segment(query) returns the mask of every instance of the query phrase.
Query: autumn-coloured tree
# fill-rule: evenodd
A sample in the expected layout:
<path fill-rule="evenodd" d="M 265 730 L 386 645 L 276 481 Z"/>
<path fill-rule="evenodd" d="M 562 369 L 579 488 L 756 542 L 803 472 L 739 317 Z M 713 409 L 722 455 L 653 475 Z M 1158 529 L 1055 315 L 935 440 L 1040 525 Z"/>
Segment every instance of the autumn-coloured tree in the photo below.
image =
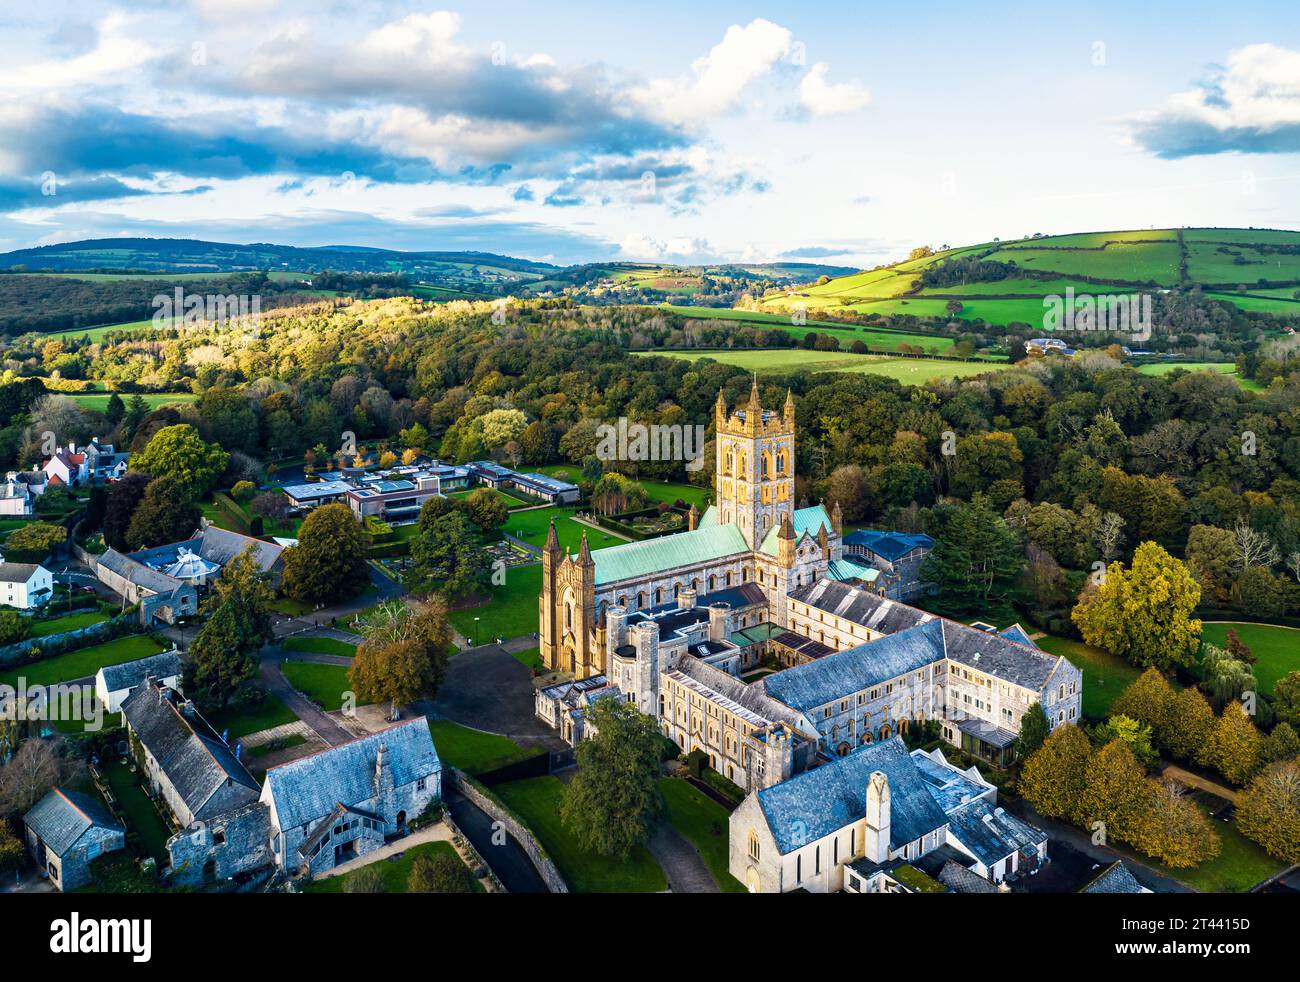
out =
<path fill-rule="evenodd" d="M 1233 701 L 1226 705 L 1209 736 L 1200 762 L 1217 770 L 1230 782 L 1237 785 L 1244 785 L 1258 770 L 1262 738 L 1257 728 L 1246 713 L 1241 702 Z"/>
<path fill-rule="evenodd" d="M 1076 726 L 1068 724 L 1056 728 L 1048 737 L 1041 748 L 1026 759 L 1018 783 L 1019 792 L 1040 813 L 1049 817 L 1064 817 L 1073 814 L 1082 794 L 1085 768 L 1092 752 L 1091 744 L 1086 735 Z"/>
<path fill-rule="evenodd" d="M 1163 673 L 1154 668 L 1148 668 L 1119 695 L 1111 706 L 1111 715 L 1123 715 L 1151 726 L 1152 738 L 1157 746 L 1166 748 L 1171 732 L 1175 693 Z"/>
<path fill-rule="evenodd" d="M 1150 790 L 1143 767 L 1127 743 L 1118 738 L 1112 740 L 1091 756 L 1084 769 L 1083 789 L 1073 814 L 1074 820 L 1086 829 L 1095 829 L 1095 823 L 1101 823 L 1108 838 L 1130 841 L 1149 803 Z"/>
<path fill-rule="evenodd" d="M 1282 722 L 1277 724 L 1261 743 L 1259 759 L 1261 767 L 1274 763 L 1300 757 L 1300 736 L 1288 722 Z"/>
<path fill-rule="evenodd" d="M 1131 566 L 1127 571 L 1121 563 L 1111 563 L 1100 584 L 1089 584 L 1071 615 L 1087 643 L 1101 647 L 1140 666 L 1154 666 L 1164 671 L 1193 664 L 1201 633 L 1201 621 L 1191 616 L 1200 599 L 1200 590 L 1186 566 L 1154 542 L 1143 542 L 1137 549 Z"/>
<path fill-rule="evenodd" d="M 1144 853 L 1173 868 L 1185 868 L 1199 865 L 1216 857 L 1221 849 L 1221 840 L 1208 819 L 1196 806 L 1182 785 L 1172 781 L 1159 782 L 1147 780 L 1147 798 L 1131 830 L 1130 842 Z"/>
<path fill-rule="evenodd" d="M 1215 718 L 1212 709 L 1203 694 L 1194 688 L 1187 688 L 1174 693 L 1170 706 L 1170 721 L 1163 749 L 1172 756 L 1179 759 L 1194 760 L 1200 757 L 1208 743 L 1215 726 Z"/>
<path fill-rule="evenodd" d="M 1300 758 L 1272 764 L 1254 778 L 1246 790 L 1239 795 L 1236 813 L 1237 827 L 1243 834 L 1260 845 L 1273 857 L 1291 864 L 1300 863 Z"/>

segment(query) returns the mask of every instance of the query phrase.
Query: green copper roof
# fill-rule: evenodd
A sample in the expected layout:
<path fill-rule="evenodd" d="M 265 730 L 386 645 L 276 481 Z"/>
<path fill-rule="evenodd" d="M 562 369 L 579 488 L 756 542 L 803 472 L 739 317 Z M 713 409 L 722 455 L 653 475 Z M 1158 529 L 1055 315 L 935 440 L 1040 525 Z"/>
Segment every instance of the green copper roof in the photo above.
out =
<path fill-rule="evenodd" d="M 714 527 L 717 523 L 717 513 L 715 505 L 709 504 L 697 522 L 697 528 Z"/>
<path fill-rule="evenodd" d="M 880 571 L 873 567 L 861 565 L 848 558 L 836 560 L 829 563 L 826 575 L 833 580 L 842 581 L 859 579 L 872 584 L 880 575 Z"/>
<path fill-rule="evenodd" d="M 714 525 L 710 527 L 597 550 L 593 554 L 596 585 L 646 576 L 666 570 L 693 565 L 747 552 L 748 547 L 739 529 L 733 525 Z"/>
<path fill-rule="evenodd" d="M 792 522 L 794 526 L 796 542 L 800 540 L 806 532 L 816 537 L 819 526 L 825 525 L 828 535 L 832 534 L 833 528 L 830 518 L 822 505 L 817 505 L 796 510 L 793 514 Z M 761 552 L 773 556 L 778 555 L 778 541 L 779 525 L 774 525 L 767 533 L 761 545 Z"/>

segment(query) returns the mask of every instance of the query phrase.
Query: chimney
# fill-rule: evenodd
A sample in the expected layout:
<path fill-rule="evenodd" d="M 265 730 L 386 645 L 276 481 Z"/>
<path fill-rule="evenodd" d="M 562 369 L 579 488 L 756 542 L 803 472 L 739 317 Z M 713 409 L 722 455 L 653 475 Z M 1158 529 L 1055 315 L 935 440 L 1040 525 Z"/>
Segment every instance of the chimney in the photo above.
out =
<path fill-rule="evenodd" d="M 375 769 L 375 789 L 377 796 L 393 790 L 395 786 L 387 751 L 386 745 L 380 744 L 378 751 Z"/>
<path fill-rule="evenodd" d="M 729 633 L 728 626 L 730 609 L 730 605 L 724 602 L 719 602 L 711 605 L 709 609 L 709 641 L 720 642 L 727 640 Z"/>
<path fill-rule="evenodd" d="M 889 856 L 891 812 L 891 796 L 887 777 L 882 771 L 875 771 L 869 776 L 866 792 L 864 850 L 866 858 L 871 862 L 882 863 L 888 860 Z"/>

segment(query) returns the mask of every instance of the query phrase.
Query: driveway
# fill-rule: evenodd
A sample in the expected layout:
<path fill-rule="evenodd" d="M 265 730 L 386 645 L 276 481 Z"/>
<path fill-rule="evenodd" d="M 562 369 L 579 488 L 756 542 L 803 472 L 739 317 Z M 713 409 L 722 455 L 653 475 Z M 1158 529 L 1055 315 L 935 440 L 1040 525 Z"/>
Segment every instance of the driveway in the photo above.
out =
<path fill-rule="evenodd" d="M 264 648 L 259 667 L 260 681 L 267 691 L 281 702 L 303 722 L 307 725 L 329 746 L 337 746 L 354 739 L 353 735 L 294 688 L 286 679 L 279 667 L 281 653 L 278 648 Z"/>
<path fill-rule="evenodd" d="M 475 729 L 501 734 L 533 744 L 545 744 L 560 750 L 564 745 L 552 730 L 534 716 L 534 689 L 530 670 L 498 644 L 490 644 L 462 651 L 450 659 L 446 676 L 434 700 L 417 704 L 416 709 Z"/>
<path fill-rule="evenodd" d="M 647 845 L 649 851 L 663 870 L 672 893 L 719 893 L 720 889 L 695 847 L 665 820 L 659 823 Z"/>

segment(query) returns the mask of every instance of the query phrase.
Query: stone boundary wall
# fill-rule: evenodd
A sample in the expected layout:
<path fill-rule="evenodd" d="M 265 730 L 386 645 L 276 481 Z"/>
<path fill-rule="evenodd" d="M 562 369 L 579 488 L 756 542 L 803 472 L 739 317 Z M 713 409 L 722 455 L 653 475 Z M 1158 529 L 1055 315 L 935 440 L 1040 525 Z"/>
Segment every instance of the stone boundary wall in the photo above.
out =
<path fill-rule="evenodd" d="M 448 767 L 443 773 L 449 776 L 455 787 L 484 812 L 504 827 L 523 849 L 552 893 L 569 893 L 568 887 L 555 865 L 533 833 L 518 819 L 473 780 L 457 769 Z"/>

